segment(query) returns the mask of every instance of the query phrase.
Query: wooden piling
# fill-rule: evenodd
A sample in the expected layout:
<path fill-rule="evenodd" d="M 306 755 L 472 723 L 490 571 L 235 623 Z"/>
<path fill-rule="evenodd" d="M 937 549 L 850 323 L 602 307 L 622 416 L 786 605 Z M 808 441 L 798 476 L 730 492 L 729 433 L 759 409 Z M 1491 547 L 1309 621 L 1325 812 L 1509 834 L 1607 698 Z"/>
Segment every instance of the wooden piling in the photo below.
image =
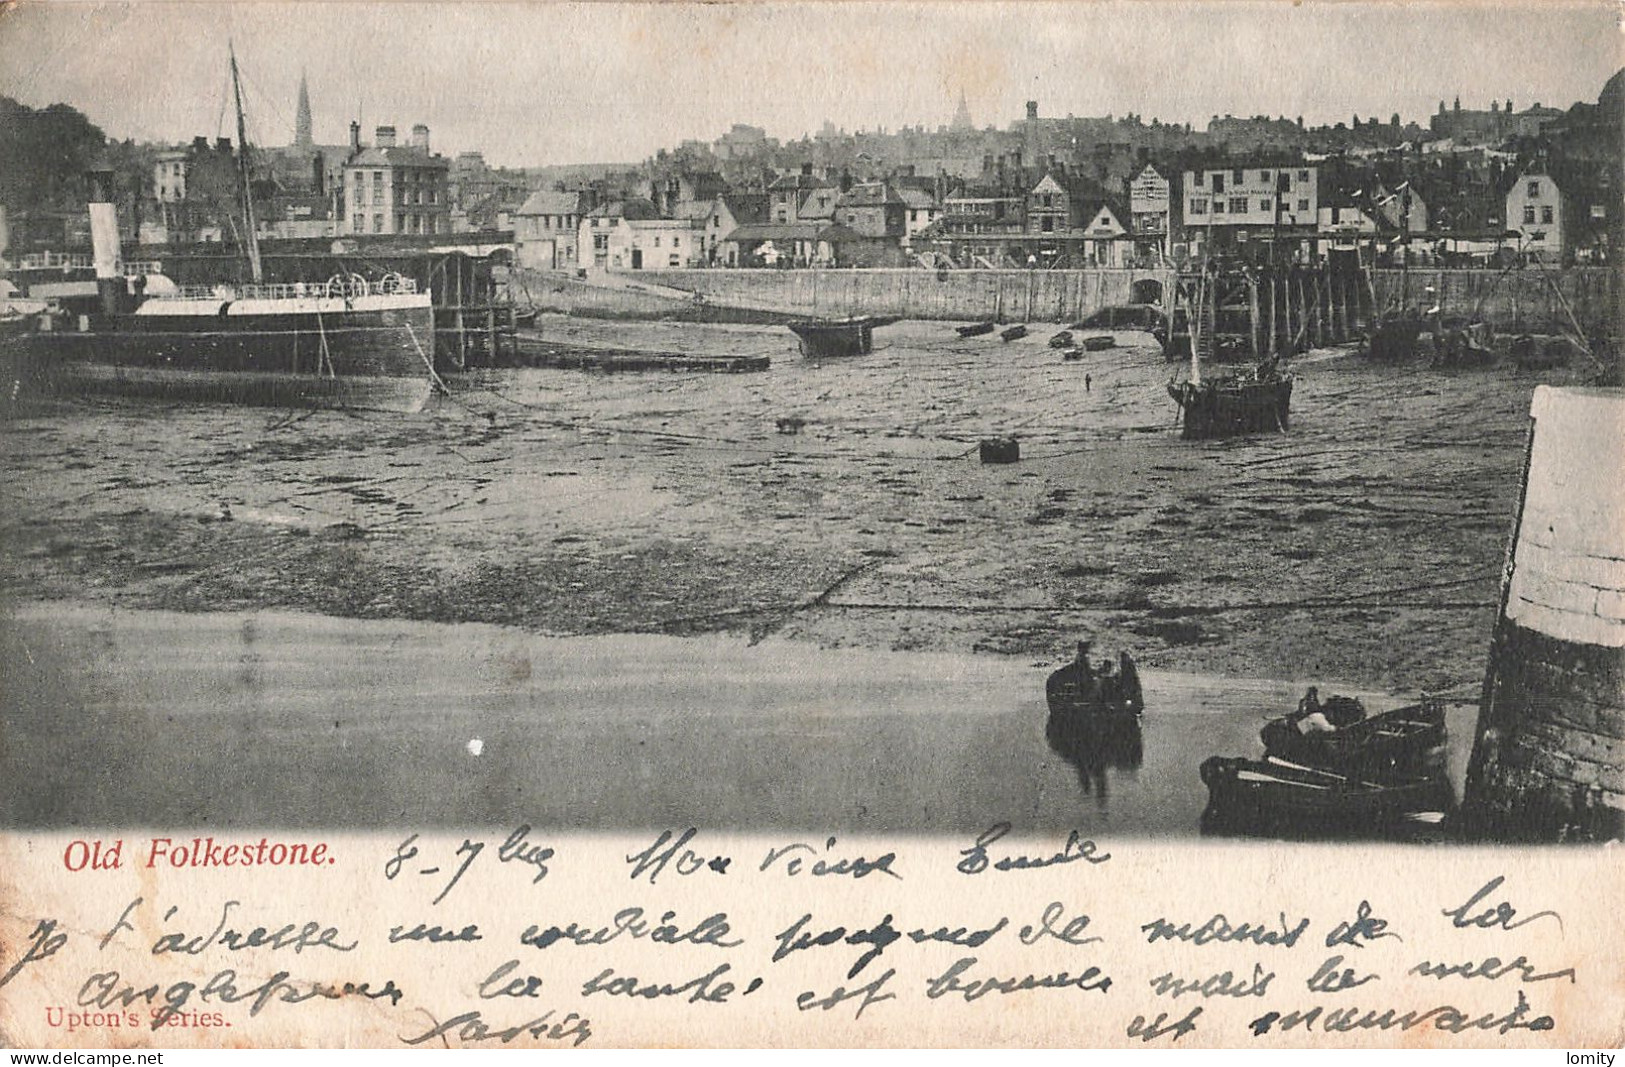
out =
<path fill-rule="evenodd" d="M 1337 274 L 1332 280 L 1332 313 L 1337 321 L 1337 343 L 1341 344 L 1349 338 L 1349 279 L 1346 274 Z"/>

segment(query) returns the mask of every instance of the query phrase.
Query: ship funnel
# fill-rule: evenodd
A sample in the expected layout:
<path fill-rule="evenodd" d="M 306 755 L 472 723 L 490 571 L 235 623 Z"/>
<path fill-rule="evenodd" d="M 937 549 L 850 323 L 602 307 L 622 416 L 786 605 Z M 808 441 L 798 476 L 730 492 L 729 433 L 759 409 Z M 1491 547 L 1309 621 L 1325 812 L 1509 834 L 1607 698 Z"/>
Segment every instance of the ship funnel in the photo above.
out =
<path fill-rule="evenodd" d="M 120 310 L 124 288 L 123 280 L 118 267 L 120 255 L 117 217 L 113 199 L 113 171 L 109 168 L 97 168 L 86 173 L 90 188 L 88 208 L 89 212 L 94 267 L 102 312 L 112 315 Z"/>

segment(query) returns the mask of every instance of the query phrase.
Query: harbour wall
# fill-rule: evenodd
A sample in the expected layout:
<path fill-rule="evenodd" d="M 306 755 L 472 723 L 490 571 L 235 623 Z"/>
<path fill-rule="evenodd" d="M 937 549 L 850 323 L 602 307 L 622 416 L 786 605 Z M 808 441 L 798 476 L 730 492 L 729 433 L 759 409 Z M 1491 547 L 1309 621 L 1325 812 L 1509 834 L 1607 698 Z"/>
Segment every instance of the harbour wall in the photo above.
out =
<path fill-rule="evenodd" d="M 706 304 L 832 318 L 861 315 L 964 321 L 1000 318 L 1010 322 L 1073 322 L 1106 305 L 1163 300 L 1171 293 L 1176 273 L 1168 270 L 1105 269 L 1066 271 L 1022 270 L 825 269 L 780 270 L 712 269 L 670 269 L 617 273 L 611 289 L 552 272 L 520 271 L 533 302 L 544 308 L 578 314 L 637 317 L 695 316 L 685 305 L 698 293 Z M 1499 331 L 1549 333 L 1573 331 L 1571 317 L 1588 333 L 1615 331 L 1624 311 L 1619 273 L 1611 269 L 1591 267 L 1562 270 L 1377 270 L 1372 277 L 1378 308 L 1401 300 L 1425 308 L 1437 292 L 1445 314 L 1485 319 Z"/>
<path fill-rule="evenodd" d="M 1494 633 L 1477 736 L 1464 799 L 1464 818 L 1471 835 L 1502 841 L 1608 840 L 1625 835 L 1625 497 L 1618 476 L 1625 463 L 1625 394 L 1618 390 L 1540 388 L 1536 389 L 1531 410 L 1533 421 L 1524 493 L 1508 556 L 1502 610 Z"/>

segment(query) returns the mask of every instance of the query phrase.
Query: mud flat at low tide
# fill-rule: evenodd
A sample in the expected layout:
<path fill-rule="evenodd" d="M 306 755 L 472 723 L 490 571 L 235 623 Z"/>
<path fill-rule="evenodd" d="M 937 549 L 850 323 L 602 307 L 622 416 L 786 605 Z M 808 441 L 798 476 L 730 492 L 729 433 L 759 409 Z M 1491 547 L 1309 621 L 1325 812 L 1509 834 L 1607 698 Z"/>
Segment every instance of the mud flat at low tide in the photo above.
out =
<path fill-rule="evenodd" d="M 1065 363 L 1038 337 L 994 346 L 936 323 L 902 323 L 878 330 L 872 355 L 809 363 L 783 328 L 543 320 L 543 331 L 579 343 L 772 357 L 772 370 L 759 375 L 610 375 L 554 370 L 488 371 L 461 380 L 451 401 L 423 415 L 272 412 L 131 402 L 42 406 L 0 427 L 10 505 L 1 521 L 5 586 L 14 596 L 188 611 L 295 609 L 345 617 L 500 623 L 548 633 L 773 634 L 827 646 L 994 653 L 1051 663 L 1087 635 L 1132 649 L 1143 666 L 1259 677 L 1340 678 L 1392 691 L 1472 689 L 1480 679 L 1504 544 L 1515 504 L 1533 378 L 1502 370 L 1452 374 L 1411 366 L 1373 366 L 1340 349 L 1294 361 L 1298 392 L 1290 433 L 1204 445 L 1180 441 L 1164 386 L 1169 370 L 1144 334 L 1120 333 L 1118 347 Z M 1019 439 L 1020 463 L 983 467 L 977 442 L 993 435 Z"/>

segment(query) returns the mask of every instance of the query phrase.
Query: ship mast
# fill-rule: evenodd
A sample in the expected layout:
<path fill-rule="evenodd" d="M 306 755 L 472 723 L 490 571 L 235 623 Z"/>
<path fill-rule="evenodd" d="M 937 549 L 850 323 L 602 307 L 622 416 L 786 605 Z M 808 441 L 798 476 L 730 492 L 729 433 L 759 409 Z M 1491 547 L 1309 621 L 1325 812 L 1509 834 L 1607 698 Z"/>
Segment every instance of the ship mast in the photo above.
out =
<path fill-rule="evenodd" d="M 228 47 L 235 104 L 238 139 L 238 164 L 246 226 L 246 249 L 249 261 L 252 282 L 257 285 L 264 281 L 256 227 L 247 154 L 248 147 L 238 67 L 233 48 L 228 41 Z"/>

